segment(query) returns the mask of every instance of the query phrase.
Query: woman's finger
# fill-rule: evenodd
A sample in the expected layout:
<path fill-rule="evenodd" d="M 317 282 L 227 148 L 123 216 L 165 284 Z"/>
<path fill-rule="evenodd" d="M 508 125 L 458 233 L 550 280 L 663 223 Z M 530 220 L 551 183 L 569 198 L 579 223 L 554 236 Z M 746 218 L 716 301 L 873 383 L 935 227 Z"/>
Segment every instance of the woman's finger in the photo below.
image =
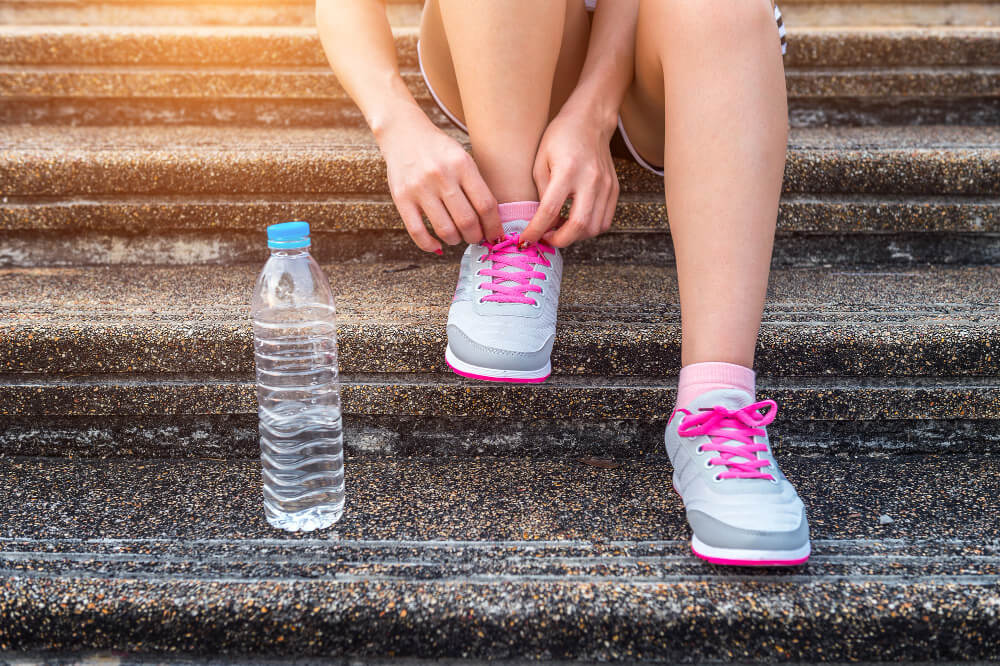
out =
<path fill-rule="evenodd" d="M 504 234 L 498 208 L 498 202 L 473 163 L 470 168 L 463 170 L 461 176 L 461 186 L 471 205 L 478 215 L 478 223 L 482 233 L 482 237 L 492 241 L 501 238 Z"/>
<path fill-rule="evenodd" d="M 402 203 L 397 201 L 397 208 L 403 221 L 405 227 L 408 233 L 418 247 L 425 251 L 442 254 L 441 244 L 437 240 L 432 237 L 423 221 L 419 208 L 415 205 L 410 203 Z"/>
<path fill-rule="evenodd" d="M 462 189 L 457 188 L 443 195 L 443 202 L 452 221 L 458 230 L 465 242 L 471 244 L 480 242 L 483 238 L 482 230 L 480 224 L 480 218 Z"/>
<path fill-rule="evenodd" d="M 604 232 L 608 230 L 613 222 L 616 211 L 619 193 L 619 186 L 613 173 L 607 196 L 607 201 L 601 221 L 600 231 Z"/>
<path fill-rule="evenodd" d="M 563 204 L 572 192 L 568 181 L 557 177 L 550 180 L 542 195 L 538 209 L 521 236 L 523 242 L 536 242 L 550 229 L 555 225 L 559 218 Z"/>
<path fill-rule="evenodd" d="M 565 247 L 582 238 L 588 237 L 591 232 L 591 224 L 595 217 L 595 209 L 598 199 L 598 181 L 590 181 L 574 195 L 573 202 L 570 211 L 568 223 L 564 225 L 550 237 L 551 243 L 557 247 Z M 604 202 L 602 201 L 599 213 L 603 216 L 604 210 Z"/>
<path fill-rule="evenodd" d="M 455 245 L 462 241 L 462 237 L 451 218 L 445 206 L 439 199 L 431 197 L 420 200 L 420 206 L 439 239 L 450 245 Z"/>
<path fill-rule="evenodd" d="M 536 159 L 533 170 L 533 180 L 540 197 L 544 196 L 544 192 L 548 190 L 551 178 L 551 171 L 546 157 L 539 155 Z"/>

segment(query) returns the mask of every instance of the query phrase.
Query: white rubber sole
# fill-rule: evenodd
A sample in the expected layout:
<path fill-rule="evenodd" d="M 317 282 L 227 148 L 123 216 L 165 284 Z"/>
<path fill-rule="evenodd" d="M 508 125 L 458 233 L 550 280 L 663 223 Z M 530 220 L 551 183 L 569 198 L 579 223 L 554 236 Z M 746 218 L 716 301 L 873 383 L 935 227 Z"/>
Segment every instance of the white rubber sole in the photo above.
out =
<path fill-rule="evenodd" d="M 536 383 L 543 382 L 551 373 L 551 362 L 547 362 L 545 366 L 537 370 L 526 371 L 514 370 L 504 370 L 480 367 L 464 362 L 456 356 L 448 346 L 445 354 L 447 363 L 452 370 L 462 376 L 487 381 L 522 383 Z"/>
<path fill-rule="evenodd" d="M 795 566 L 803 564 L 808 560 L 811 552 L 811 544 L 807 542 L 804 546 L 793 550 L 755 550 L 722 548 L 710 546 L 700 541 L 696 536 L 692 536 L 692 549 L 695 555 L 712 563 L 733 566 Z"/>

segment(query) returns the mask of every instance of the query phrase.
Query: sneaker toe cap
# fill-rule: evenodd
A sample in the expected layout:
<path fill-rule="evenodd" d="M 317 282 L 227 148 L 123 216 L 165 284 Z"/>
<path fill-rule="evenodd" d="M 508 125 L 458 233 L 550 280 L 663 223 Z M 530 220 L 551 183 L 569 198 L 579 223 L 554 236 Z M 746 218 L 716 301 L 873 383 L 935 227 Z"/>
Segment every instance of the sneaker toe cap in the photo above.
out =
<path fill-rule="evenodd" d="M 763 513 L 767 511 L 767 507 L 763 507 L 754 515 L 749 515 L 737 525 L 719 519 L 697 509 L 688 509 L 686 514 L 693 531 L 700 541 L 712 547 L 732 549 L 779 551 L 794 550 L 800 548 L 809 542 L 809 528 L 804 509 L 800 512 L 798 521 L 779 520 L 775 522 L 767 521 Z"/>
<path fill-rule="evenodd" d="M 548 365 L 555 335 L 548 336 L 539 349 L 522 348 L 533 345 L 517 344 L 516 336 L 510 335 L 502 343 L 498 340 L 487 343 L 475 340 L 456 325 L 452 324 L 447 326 L 448 344 L 453 354 L 466 363 L 477 367 L 516 371 L 531 371 Z"/>

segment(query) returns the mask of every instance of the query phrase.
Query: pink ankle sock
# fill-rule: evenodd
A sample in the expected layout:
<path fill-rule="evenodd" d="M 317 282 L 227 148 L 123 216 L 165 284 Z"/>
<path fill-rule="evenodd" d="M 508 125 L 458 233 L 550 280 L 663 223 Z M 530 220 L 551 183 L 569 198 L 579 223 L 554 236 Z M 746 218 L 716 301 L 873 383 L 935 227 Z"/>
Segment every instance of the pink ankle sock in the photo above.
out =
<path fill-rule="evenodd" d="M 531 220 L 539 206 L 539 202 L 533 201 L 523 201 L 519 202 L 500 203 L 498 207 L 501 223 L 504 223 L 516 220 Z"/>
<path fill-rule="evenodd" d="M 748 392 L 753 398 L 755 394 L 755 374 L 753 370 L 740 365 L 722 362 L 702 362 L 689 365 L 682 368 L 680 373 L 677 397 L 677 405 L 681 407 L 685 406 L 700 395 L 708 391 L 725 388 L 735 388 Z"/>

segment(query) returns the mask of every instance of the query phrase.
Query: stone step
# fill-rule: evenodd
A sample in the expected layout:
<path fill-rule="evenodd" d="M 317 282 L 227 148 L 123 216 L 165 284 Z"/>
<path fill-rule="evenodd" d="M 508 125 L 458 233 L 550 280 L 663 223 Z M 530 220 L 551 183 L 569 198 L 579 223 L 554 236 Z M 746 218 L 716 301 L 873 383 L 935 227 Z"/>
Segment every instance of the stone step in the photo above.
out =
<path fill-rule="evenodd" d="M 4 0 L 0 5 L 0 23 L 15 24 L 132 25 L 265 25 L 314 26 L 314 3 L 298 1 L 239 3 L 222 0 L 191 2 L 183 0 L 159 0 L 155 2 L 142 2 L 47 0 Z M 1000 7 L 994 1 L 901 0 L 854 2 L 813 2 L 798 0 L 786 0 L 780 5 L 790 25 L 839 25 L 864 26 L 887 25 L 929 26 L 946 25 L 1000 25 Z M 390 3 L 386 6 L 390 19 L 399 24 L 415 24 L 419 15 L 420 3 Z"/>
<path fill-rule="evenodd" d="M 163 67 L 179 66 L 211 69 L 215 67 L 262 68 L 328 68 L 328 63 L 315 29 L 286 27 L 134 26 L 104 26 L 50 25 L 34 26 L 0 25 L 0 64 L 12 66 L 92 66 Z M 1000 53 L 1000 28 L 943 26 L 928 28 L 890 27 L 882 28 L 790 27 L 789 32 L 789 51 L 785 59 L 787 68 L 894 67 L 996 67 Z M 413 70 L 417 67 L 416 46 L 420 30 L 413 25 L 393 28 L 401 68 Z"/>
<path fill-rule="evenodd" d="M 262 228 L 277 221 L 302 218 L 312 221 L 314 251 L 328 261 L 422 262 L 426 257 L 404 231 L 393 204 L 387 195 L 243 195 L 106 195 L 71 197 L 9 197 L 0 206 L 0 268 L 99 265 L 185 265 L 261 263 Z M 772 265 L 776 268 L 834 267 L 911 267 L 929 263 L 948 265 L 1000 264 L 1000 202 L 988 197 L 877 195 L 788 195 L 781 202 Z M 576 244 L 564 252 L 569 261 L 653 263 L 672 265 L 675 259 L 661 195 L 636 193 L 622 196 L 611 232 Z M 445 248 L 445 256 L 453 257 L 461 248 Z"/>
<path fill-rule="evenodd" d="M 116 373 L 241 374 L 249 379 L 253 369 L 249 303 L 259 264 L 224 267 L 143 267 L 140 271 L 111 267 L 3 270 L 0 285 L 0 372 L 63 375 Z M 757 361 L 757 369 L 765 376 L 952 377 L 996 377 L 996 351 L 1000 346 L 1000 267 L 925 267 L 896 270 L 790 269 L 772 273 Z M 555 376 L 660 377 L 672 375 L 679 367 L 680 323 L 675 269 L 656 265 L 567 263 L 560 305 L 559 336 L 552 354 Z M 457 262 L 433 259 L 417 263 L 351 262 L 325 265 L 338 300 L 342 370 L 346 373 L 450 373 L 444 363 L 445 325 L 458 271 Z"/>
<path fill-rule="evenodd" d="M 0 126 L 0 194 L 5 197 L 36 197 L 109 195 L 294 194 L 386 194 L 385 167 L 369 131 L 335 127 L 322 131 L 305 128 L 206 127 L 196 126 L 104 127 L 22 126 Z M 846 194 L 992 197 L 1000 193 L 1000 127 L 933 126 L 929 127 L 868 127 L 795 129 L 791 133 L 784 189 L 787 194 Z M 618 163 L 623 193 L 662 193 L 662 179 L 630 163 Z"/>
<path fill-rule="evenodd" d="M 670 465 L 661 458 L 613 463 L 603 469 L 568 459 L 374 459 L 350 457 L 347 461 L 347 508 L 343 521 L 328 531 L 293 537 L 269 528 L 262 517 L 257 461 L 0 458 L 0 562 L 5 580 L 0 595 L 0 646 L 6 650 L 115 650 L 151 659 L 162 653 L 270 657 L 423 658 L 763 662 L 986 660 L 1000 657 L 998 635 L 997 460 L 975 455 L 878 457 L 788 455 L 781 462 L 808 506 L 814 549 L 809 565 L 794 570 L 728 569 L 703 563 L 691 555 L 680 501 L 669 489 Z"/>
<path fill-rule="evenodd" d="M 407 237 L 386 189 L 383 163 L 367 130 L 166 126 L 148 127 L 75 127 L 51 126 L 0 126 L 0 266 L 144 263 L 260 262 L 260 229 L 277 220 L 296 218 L 310 220 L 320 255 L 332 260 L 357 258 L 420 261 L 420 254 Z M 869 265 L 931 263 L 997 263 L 1000 259 L 1000 149 L 1000 129 L 983 127 L 800 128 L 792 131 L 775 258 L 775 266 Z M 672 261 L 661 179 L 621 160 L 618 167 L 623 192 L 612 233 L 572 248 L 569 257 L 588 260 Z"/>
<path fill-rule="evenodd" d="M 431 456 L 526 455 L 541 457 L 576 455 L 639 457 L 658 452 L 663 442 L 663 428 L 675 403 L 676 377 L 648 378 L 559 376 L 539 385 L 515 387 L 442 375 L 375 374 L 342 376 L 346 447 L 352 453 Z M 258 451 L 257 410 L 254 384 L 248 375 L 141 375 L 134 373 L 90 376 L 0 375 L 0 449 L 6 455 L 46 455 L 62 457 L 245 457 Z M 859 378 L 855 377 L 765 378 L 758 382 L 758 394 L 781 404 L 780 422 L 769 431 L 777 450 L 814 454 L 822 452 L 860 452 L 880 454 L 976 452 L 994 455 L 1000 446 L 1000 380 L 993 378 Z"/>
<path fill-rule="evenodd" d="M 552 380 L 538 386 L 508 386 L 458 379 L 443 366 L 446 312 L 456 271 L 455 263 L 429 262 L 422 265 L 346 264 L 326 267 L 339 296 L 341 364 L 350 448 L 359 451 L 505 455 L 519 452 L 636 455 L 655 450 L 673 403 L 680 342 L 675 280 L 671 269 L 625 265 L 567 265 Z M 144 455 L 230 456 L 256 448 L 256 409 L 247 305 L 257 267 L 189 269 L 151 268 L 131 274 L 115 268 L 12 270 L 0 272 L 0 452 L 53 455 L 121 455 L 117 441 Z M 782 404 L 784 432 L 775 432 L 777 445 L 810 452 L 831 447 L 886 451 L 993 450 L 1000 439 L 1000 381 L 996 376 L 998 270 L 995 266 L 894 272 L 775 271 L 757 357 L 762 393 Z M 224 450 L 207 450 L 206 432 L 226 443 Z M 607 303 L 610 290 L 622 297 L 616 304 Z"/>
<path fill-rule="evenodd" d="M 277 27 L 7 26 L 0 26 L 0 119 L 6 122 L 65 122 L 138 124 L 156 122 L 327 125 L 361 122 L 359 115 L 330 71 L 314 28 Z M 876 28 L 790 28 L 787 81 L 795 124 L 851 123 L 883 121 L 997 123 L 997 98 L 1000 94 L 1000 27 Z M 434 103 L 416 68 L 417 27 L 396 27 L 395 32 L 403 73 L 416 98 L 428 108 Z"/>

